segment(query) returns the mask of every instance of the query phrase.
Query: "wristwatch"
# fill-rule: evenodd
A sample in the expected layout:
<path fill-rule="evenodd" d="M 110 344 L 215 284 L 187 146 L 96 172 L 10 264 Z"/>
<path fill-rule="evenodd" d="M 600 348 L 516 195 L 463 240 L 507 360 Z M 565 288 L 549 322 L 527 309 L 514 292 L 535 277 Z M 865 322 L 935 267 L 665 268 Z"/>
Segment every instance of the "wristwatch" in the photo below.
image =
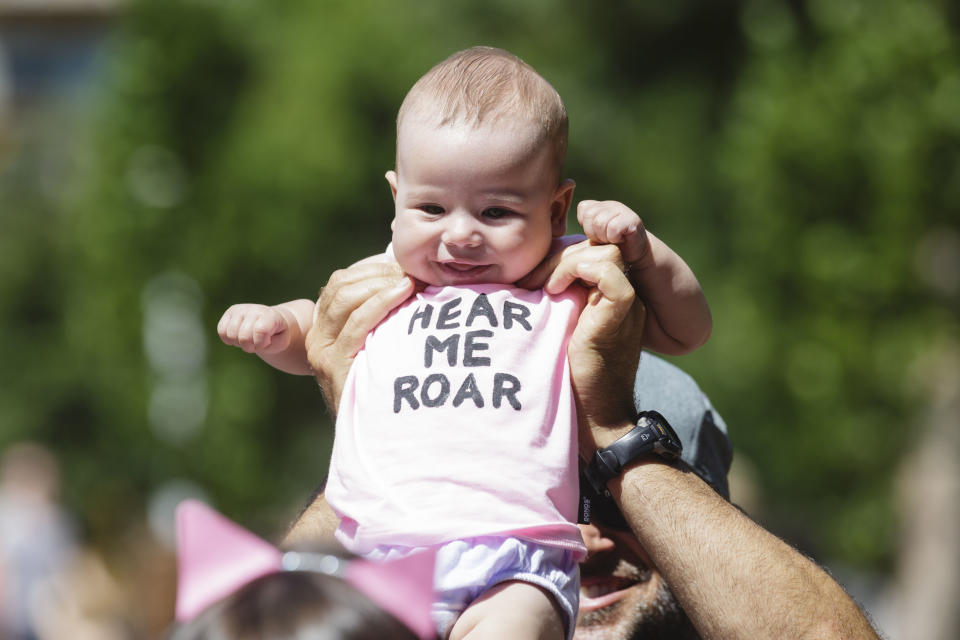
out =
<path fill-rule="evenodd" d="M 679 458 L 682 452 L 682 443 L 674 430 L 660 413 L 653 411 L 644 411 L 639 414 L 634 428 L 609 446 L 597 451 L 585 470 L 585 476 L 593 488 L 598 494 L 610 497 L 610 493 L 606 486 L 608 481 L 621 473 L 625 465 L 646 455 L 652 453 L 671 461 Z"/>

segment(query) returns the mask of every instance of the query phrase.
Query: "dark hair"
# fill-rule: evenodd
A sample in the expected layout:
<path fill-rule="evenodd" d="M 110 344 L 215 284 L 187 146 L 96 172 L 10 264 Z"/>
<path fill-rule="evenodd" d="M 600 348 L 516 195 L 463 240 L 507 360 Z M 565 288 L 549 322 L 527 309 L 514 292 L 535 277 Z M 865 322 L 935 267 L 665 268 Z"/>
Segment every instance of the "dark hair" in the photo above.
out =
<path fill-rule="evenodd" d="M 266 575 L 249 583 L 182 626 L 171 635 L 172 640 L 417 640 L 417 636 L 398 620 L 378 607 L 365 596 L 343 580 L 320 573 L 303 571 L 290 571 Z"/>

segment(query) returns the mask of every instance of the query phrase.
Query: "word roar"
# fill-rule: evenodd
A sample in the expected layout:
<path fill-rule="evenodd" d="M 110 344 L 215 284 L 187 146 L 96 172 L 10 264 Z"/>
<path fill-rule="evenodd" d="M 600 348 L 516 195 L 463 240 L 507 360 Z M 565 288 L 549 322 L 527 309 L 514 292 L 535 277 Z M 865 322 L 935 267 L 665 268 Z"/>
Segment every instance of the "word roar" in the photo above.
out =
<path fill-rule="evenodd" d="M 411 409 L 418 410 L 421 406 L 431 408 L 444 406 L 450 398 L 451 384 L 446 375 L 438 373 L 427 375 L 421 386 L 420 379 L 412 375 L 395 378 L 393 413 L 399 413 L 405 399 Z M 520 381 L 514 376 L 507 373 L 495 373 L 490 396 L 492 407 L 498 410 L 505 399 L 514 410 L 521 410 L 521 404 L 516 395 L 521 391 Z M 485 401 L 473 373 L 469 373 L 462 382 L 452 400 L 452 407 L 458 407 L 469 399 L 478 408 L 485 407 Z"/>

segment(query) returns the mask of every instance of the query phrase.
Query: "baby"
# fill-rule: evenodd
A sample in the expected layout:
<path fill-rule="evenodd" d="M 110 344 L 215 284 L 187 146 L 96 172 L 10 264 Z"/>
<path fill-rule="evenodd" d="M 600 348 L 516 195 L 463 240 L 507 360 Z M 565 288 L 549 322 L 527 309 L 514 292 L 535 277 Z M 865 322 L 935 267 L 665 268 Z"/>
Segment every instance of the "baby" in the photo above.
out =
<path fill-rule="evenodd" d="M 325 497 L 342 521 L 336 535 L 350 551 L 380 560 L 400 557 L 438 546 L 435 617 L 441 637 L 552 638 L 572 637 L 578 603 L 578 562 L 585 550 L 575 523 L 578 496 L 576 418 L 565 350 L 585 301 L 585 289 L 562 285 L 563 291 L 527 290 L 515 286 L 551 253 L 570 243 L 563 235 L 575 184 L 561 178 L 567 140 L 567 115 L 558 93 L 533 69 L 505 50 L 478 47 L 452 55 L 424 75 L 407 94 L 398 116 L 396 169 L 385 174 L 394 198 L 393 241 L 385 254 L 367 260 L 393 260 L 426 288 L 391 313 L 368 337 L 349 373 L 341 399 Z M 647 306 L 644 346 L 668 354 L 686 353 L 704 343 L 712 327 L 708 307 L 694 275 L 680 257 L 646 230 L 636 214 L 621 203 L 585 201 L 578 206 L 578 218 L 591 242 L 617 244 Z M 299 300 L 273 306 L 242 304 L 228 308 L 217 328 L 224 342 L 256 353 L 273 367 L 292 373 L 311 374 L 303 341 L 314 316 L 314 302 Z"/>

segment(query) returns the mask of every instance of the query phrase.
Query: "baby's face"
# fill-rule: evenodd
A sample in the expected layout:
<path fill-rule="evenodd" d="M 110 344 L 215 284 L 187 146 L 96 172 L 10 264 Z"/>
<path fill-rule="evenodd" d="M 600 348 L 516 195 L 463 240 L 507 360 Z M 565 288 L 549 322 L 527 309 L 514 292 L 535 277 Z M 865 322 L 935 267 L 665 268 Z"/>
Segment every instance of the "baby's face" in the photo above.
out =
<path fill-rule="evenodd" d="M 492 283 L 511 284 L 530 272 L 546 255 L 553 237 L 563 235 L 573 187 L 569 181 L 558 186 L 551 145 L 536 142 L 530 126 L 485 125 L 478 128 L 461 125 L 439 127 L 412 119 L 403 122 L 398 140 L 397 171 L 386 174 L 394 193 L 393 250 L 397 260 L 408 274 L 431 285 Z"/>

